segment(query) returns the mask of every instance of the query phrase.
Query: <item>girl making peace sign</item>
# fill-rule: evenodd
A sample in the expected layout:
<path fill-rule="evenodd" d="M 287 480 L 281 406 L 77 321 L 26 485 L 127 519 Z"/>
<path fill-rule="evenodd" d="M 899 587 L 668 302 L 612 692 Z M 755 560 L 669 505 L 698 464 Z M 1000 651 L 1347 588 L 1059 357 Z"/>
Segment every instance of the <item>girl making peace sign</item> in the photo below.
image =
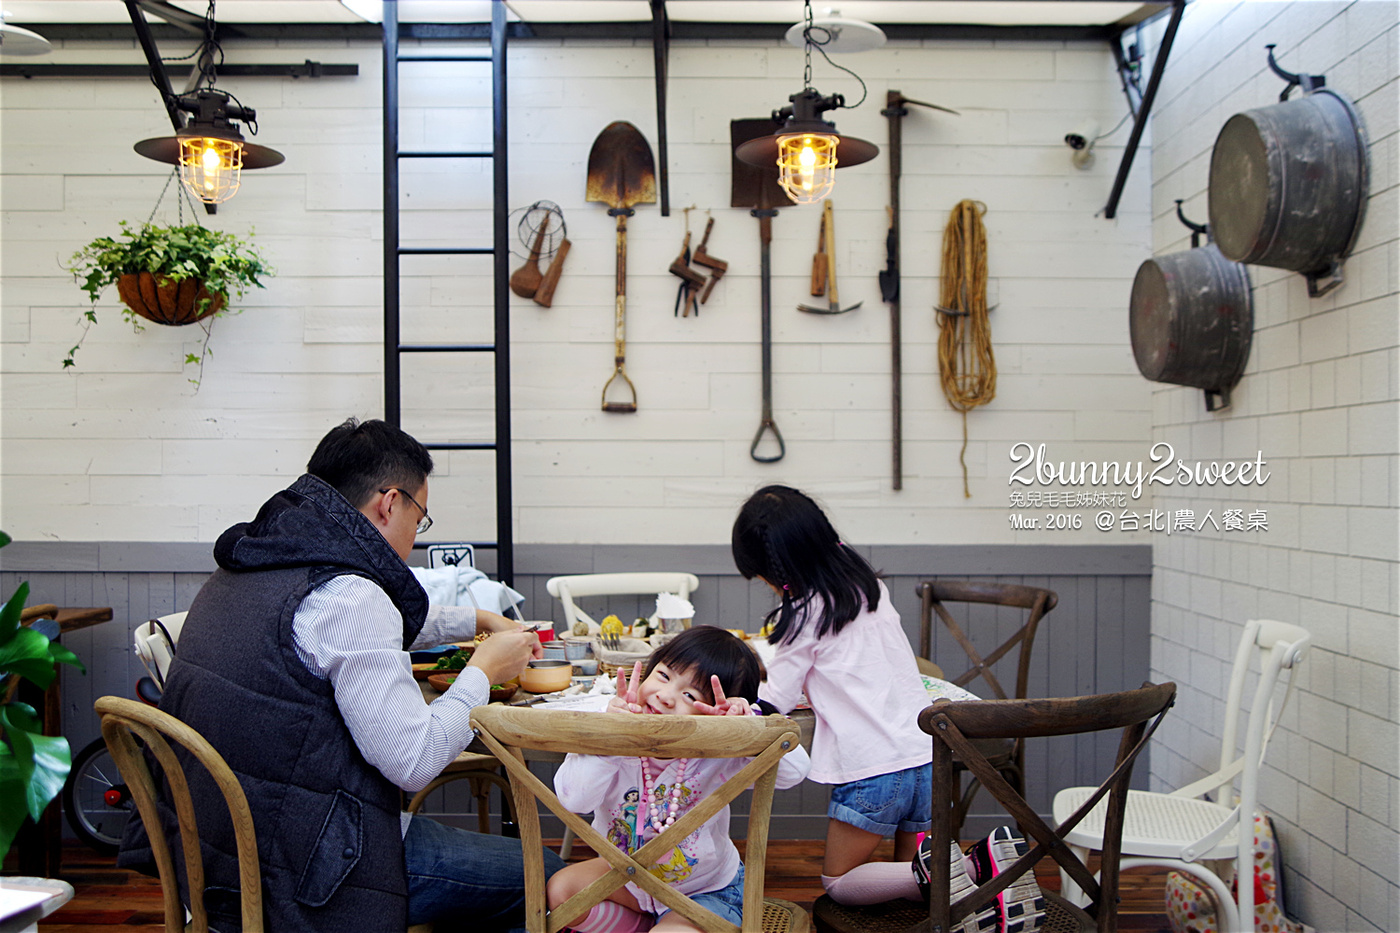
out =
<path fill-rule="evenodd" d="M 593 826 L 606 836 L 616 820 L 633 820 L 630 851 L 637 849 L 747 764 L 750 759 L 659 759 L 569 754 L 555 777 L 555 791 L 563 804 L 576 812 L 594 812 Z M 699 625 L 681 633 L 634 667 L 630 682 L 624 671 L 618 671 L 618 692 L 607 708 L 611 714 L 713 715 L 750 715 L 760 679 L 758 658 L 748 646 L 724 629 Z M 727 805 L 654 867 L 651 872 L 703 906 L 736 924 L 741 921 L 744 869 L 737 850 L 729 836 L 729 809 Z M 696 930 L 689 921 L 653 899 L 631 882 L 571 926 L 580 933 Z M 610 867 L 603 858 L 570 864 L 550 878 L 546 889 L 551 910 L 605 874 Z M 776 787 L 793 787 L 805 777 L 810 763 L 800 745 L 780 760 Z"/>

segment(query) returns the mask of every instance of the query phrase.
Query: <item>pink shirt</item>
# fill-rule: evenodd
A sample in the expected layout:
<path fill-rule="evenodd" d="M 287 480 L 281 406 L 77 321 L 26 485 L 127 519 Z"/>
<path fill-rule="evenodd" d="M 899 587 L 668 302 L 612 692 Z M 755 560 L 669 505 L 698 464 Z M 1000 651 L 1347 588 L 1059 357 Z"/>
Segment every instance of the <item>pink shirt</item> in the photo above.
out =
<path fill-rule="evenodd" d="M 594 814 L 593 825 L 605 838 L 625 851 L 633 851 L 657 834 L 642 802 L 642 758 L 569 754 L 554 777 L 554 789 L 563 804 L 574 812 Z M 683 894 L 692 896 L 722 889 L 732 881 L 742 861 L 729 835 L 730 808 L 725 806 L 715 817 L 689 836 L 653 869 L 653 873 Z M 680 779 L 678 818 L 752 760 L 748 758 L 721 759 L 647 760 L 652 780 L 669 804 L 681 765 L 685 761 L 684 777 Z M 809 760 L 800 745 L 779 761 L 776 786 L 783 789 L 800 783 L 806 773 Z M 631 882 L 626 886 L 646 912 L 655 913 L 668 909 Z"/>
<path fill-rule="evenodd" d="M 877 610 L 864 610 L 838 633 L 817 639 L 815 617 L 821 606 L 814 601 L 801 632 L 790 642 L 776 646 L 776 656 L 768 666 L 768 680 L 760 686 L 759 697 L 785 713 L 794 709 L 804 691 L 815 714 L 809 779 L 819 783 L 840 784 L 931 763 L 933 740 L 916 725 L 919 712 L 929 704 L 928 694 L 919 675 L 914 655 L 883 581 Z"/>

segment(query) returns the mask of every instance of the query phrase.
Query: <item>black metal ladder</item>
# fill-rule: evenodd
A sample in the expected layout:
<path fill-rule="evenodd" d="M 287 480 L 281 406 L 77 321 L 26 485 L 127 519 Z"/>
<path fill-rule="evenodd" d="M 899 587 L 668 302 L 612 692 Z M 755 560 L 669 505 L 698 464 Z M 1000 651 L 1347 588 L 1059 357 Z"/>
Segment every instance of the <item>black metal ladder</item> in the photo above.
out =
<path fill-rule="evenodd" d="M 513 582 L 513 558 L 509 341 L 509 297 L 508 180 L 506 114 L 506 9 L 504 0 L 493 0 L 489 55 L 400 55 L 396 2 L 383 2 L 384 87 L 383 96 L 384 351 L 385 421 L 398 426 L 401 420 L 401 356 L 413 353 L 488 353 L 494 356 L 494 437 L 488 440 L 462 441 L 423 441 L 429 450 L 493 451 L 495 456 L 496 541 L 471 541 L 475 548 L 497 551 L 496 577 L 509 584 Z M 490 344 L 404 344 L 400 337 L 400 258 L 413 255 L 487 255 L 493 255 L 494 337 Z M 399 151 L 399 67 L 400 62 L 490 62 L 492 78 L 492 148 L 488 151 Z M 484 247 L 401 248 L 399 160 L 418 159 L 491 159 L 493 164 L 493 246 Z"/>

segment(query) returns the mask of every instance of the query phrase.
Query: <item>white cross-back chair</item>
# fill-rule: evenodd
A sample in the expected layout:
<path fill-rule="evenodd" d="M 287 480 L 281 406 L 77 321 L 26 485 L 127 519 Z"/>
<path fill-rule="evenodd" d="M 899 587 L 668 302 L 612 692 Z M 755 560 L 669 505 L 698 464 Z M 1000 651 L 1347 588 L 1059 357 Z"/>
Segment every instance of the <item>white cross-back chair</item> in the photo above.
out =
<path fill-rule="evenodd" d="M 597 625 L 595 621 L 574 602 L 578 598 L 615 595 L 654 596 L 663 592 L 675 594 L 686 600 L 698 587 L 699 580 L 694 574 L 683 572 L 629 572 L 589 574 L 553 577 L 546 582 L 547 592 L 560 600 L 565 616 L 566 631 L 571 630 L 578 620 Z"/>
<path fill-rule="evenodd" d="M 1295 671 L 1310 643 L 1310 632 L 1298 626 L 1277 621 L 1253 620 L 1247 622 L 1236 652 L 1226 701 L 1219 768 L 1214 773 L 1170 793 L 1129 791 L 1119 867 L 1164 866 L 1200 878 L 1215 899 L 1222 933 L 1251 933 L 1254 929 L 1254 818 L 1257 803 L 1259 771 L 1269 739 L 1291 691 L 1293 674 L 1289 678 L 1289 689 L 1275 708 L 1275 696 L 1283 670 Z M 1102 848 L 1103 810 L 1101 806 L 1064 838 L 1081 855 Z M 1057 792 L 1053 802 L 1054 820 L 1063 821 L 1086 800 L 1092 788 L 1074 787 Z M 1241 702 L 1252 671 L 1258 676 L 1252 704 L 1246 712 Z M 1233 877 L 1241 878 L 1237 902 L 1228 885 Z M 1244 722 L 1244 750 L 1237 749 L 1241 718 Z M 1234 806 L 1234 788 L 1237 778 L 1239 803 Z M 1065 884 L 1064 891 L 1074 892 L 1073 884 Z"/>
<path fill-rule="evenodd" d="M 135 649 L 143 665 L 158 687 L 163 690 L 166 674 L 175 655 L 179 636 L 187 613 L 182 611 L 161 616 L 143 623 L 134 630 Z"/>

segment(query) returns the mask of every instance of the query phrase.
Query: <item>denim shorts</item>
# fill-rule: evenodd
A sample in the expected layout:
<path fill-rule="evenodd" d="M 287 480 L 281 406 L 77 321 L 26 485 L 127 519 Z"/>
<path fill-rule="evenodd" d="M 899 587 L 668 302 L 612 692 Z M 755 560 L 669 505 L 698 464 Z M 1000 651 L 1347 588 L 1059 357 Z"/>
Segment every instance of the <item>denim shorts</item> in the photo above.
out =
<path fill-rule="evenodd" d="M 696 895 L 688 895 L 694 902 L 737 926 L 742 926 L 743 893 L 745 872 L 742 863 L 735 876 L 727 886 L 718 890 Z M 667 907 L 656 916 L 658 920 L 671 910 Z"/>
<path fill-rule="evenodd" d="M 892 837 L 896 831 L 918 832 L 927 830 L 931 824 L 932 808 L 931 765 L 922 765 L 899 771 L 870 777 L 833 786 L 827 816 L 871 833 Z"/>

